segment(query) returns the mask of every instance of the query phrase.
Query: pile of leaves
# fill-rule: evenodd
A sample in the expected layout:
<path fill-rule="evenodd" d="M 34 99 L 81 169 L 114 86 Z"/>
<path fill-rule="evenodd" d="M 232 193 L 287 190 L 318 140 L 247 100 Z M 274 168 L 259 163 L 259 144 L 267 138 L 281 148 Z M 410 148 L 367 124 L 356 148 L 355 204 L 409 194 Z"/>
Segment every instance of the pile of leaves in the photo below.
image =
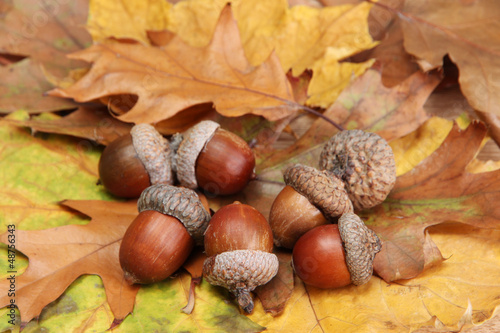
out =
<path fill-rule="evenodd" d="M 498 134 L 496 114 L 500 103 L 499 6 L 494 0 L 459 1 L 401 0 L 361 1 L 226 1 L 190 0 L 172 4 L 163 0 L 137 1 L 78 0 L 70 2 L 14 0 L 0 5 L 0 113 L 0 181 L 2 249 L 0 293 L 0 331 L 107 331 L 199 331 L 212 330 L 245 332 L 276 331 L 427 331 L 474 330 L 497 325 L 500 300 L 500 182 L 498 163 L 477 159 L 478 152 Z M 175 276 L 153 286 L 129 286 L 124 280 L 117 256 L 123 232 L 137 214 L 136 202 L 114 198 L 98 184 L 97 162 L 104 146 L 128 131 L 134 123 L 153 123 L 165 136 L 185 130 L 202 119 L 212 119 L 251 142 L 257 158 L 257 177 L 241 194 L 208 199 L 213 210 L 236 200 L 250 204 L 267 216 L 273 199 L 283 186 L 282 170 L 296 162 L 316 166 L 323 143 L 342 128 L 375 132 L 387 140 L 395 151 L 398 179 L 386 202 L 360 215 L 385 244 L 374 262 L 375 276 L 364 286 L 322 290 L 305 285 L 292 274 L 289 251 L 276 250 L 281 262 L 279 275 L 256 293 L 258 300 L 253 315 L 243 315 L 229 293 L 202 280 L 200 268 L 204 253 L 198 250 Z M 10 295 L 10 275 L 15 274 L 15 297 Z M 16 255 L 7 250 L 14 234 Z M 8 308 L 13 299 L 17 308 Z"/>

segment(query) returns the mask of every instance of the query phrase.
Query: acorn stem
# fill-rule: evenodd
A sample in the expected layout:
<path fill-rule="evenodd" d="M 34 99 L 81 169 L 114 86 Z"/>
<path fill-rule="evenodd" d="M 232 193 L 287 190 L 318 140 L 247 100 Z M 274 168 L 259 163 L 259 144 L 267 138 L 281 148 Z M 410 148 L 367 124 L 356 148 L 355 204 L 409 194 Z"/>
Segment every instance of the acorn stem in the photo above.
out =
<path fill-rule="evenodd" d="M 237 298 L 238 303 L 241 307 L 246 313 L 251 314 L 253 311 L 254 307 L 254 303 L 252 297 L 249 292 L 248 289 L 242 288 L 244 289 L 238 289 L 235 294 Z"/>

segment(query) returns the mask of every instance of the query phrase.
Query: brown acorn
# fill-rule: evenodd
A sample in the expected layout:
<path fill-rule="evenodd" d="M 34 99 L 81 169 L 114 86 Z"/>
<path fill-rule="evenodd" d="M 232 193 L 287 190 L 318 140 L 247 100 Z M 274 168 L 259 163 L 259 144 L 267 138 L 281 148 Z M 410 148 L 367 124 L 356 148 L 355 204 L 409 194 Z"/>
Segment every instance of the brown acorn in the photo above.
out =
<path fill-rule="evenodd" d="M 298 164 L 287 167 L 284 173 L 285 187 L 278 195 L 273 202 L 270 213 L 269 222 L 273 232 L 275 246 L 292 249 L 295 243 L 304 233 L 317 226 L 329 223 L 336 222 L 336 217 L 344 213 L 353 211 L 352 205 L 341 181 L 326 171 L 320 171 L 312 167 Z"/>
<path fill-rule="evenodd" d="M 237 297 L 238 304 L 248 313 L 253 312 L 254 304 L 250 292 L 254 290 L 257 286 L 265 284 L 277 274 L 279 264 L 276 256 L 271 252 L 273 248 L 273 241 L 271 229 L 265 217 L 253 207 L 237 202 L 220 208 L 213 216 L 205 233 L 205 250 L 208 257 L 204 263 L 203 274 L 206 280 L 213 285 L 224 287 Z"/>
<path fill-rule="evenodd" d="M 227 195 L 236 193 L 242 190 L 254 176 L 255 158 L 253 152 L 246 142 L 238 136 L 221 128 L 215 121 L 202 121 L 194 126 L 185 133 L 176 153 L 176 171 L 180 185 L 191 189 L 200 188 L 207 192 L 217 195 Z"/>
<path fill-rule="evenodd" d="M 98 167 L 99 173 L 100 181 L 109 192 L 117 196 L 127 198 L 135 198 L 139 196 L 144 189 L 153 184 L 172 184 L 174 180 L 171 165 L 171 156 L 172 152 L 168 141 L 150 125 L 146 124 L 138 124 L 133 127 L 130 133 L 115 140 L 106 147 L 101 155 Z"/>
<path fill-rule="evenodd" d="M 125 274 L 125 279 L 130 283 L 152 283 L 163 280 L 178 270 L 187 258 L 196 244 L 203 245 L 203 234 L 206 229 L 210 216 L 194 191 L 169 185 L 159 184 L 149 187 L 143 191 L 138 201 L 139 214 L 127 229 L 121 244 L 119 254 L 120 264 Z"/>
<path fill-rule="evenodd" d="M 381 244 L 379 239 L 373 231 L 367 228 L 361 219 L 353 213 L 345 213 L 339 218 L 338 225 L 330 224 L 319 226 L 305 233 L 296 243 L 293 250 L 292 263 L 295 272 L 305 283 L 320 288 L 339 288 L 350 284 L 361 285 L 369 281 L 373 272 L 373 261 L 375 256 L 381 249 Z"/>

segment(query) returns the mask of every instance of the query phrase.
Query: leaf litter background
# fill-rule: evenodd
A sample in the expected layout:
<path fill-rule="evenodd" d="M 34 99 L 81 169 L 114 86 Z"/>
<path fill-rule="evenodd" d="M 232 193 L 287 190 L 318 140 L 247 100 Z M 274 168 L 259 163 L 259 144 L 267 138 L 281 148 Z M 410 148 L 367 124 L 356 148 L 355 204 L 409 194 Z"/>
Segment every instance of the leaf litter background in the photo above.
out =
<path fill-rule="evenodd" d="M 105 114 L 107 110 L 94 104 L 98 97 L 122 119 L 136 113 L 137 120 L 147 119 L 139 107 L 125 114 L 135 102 L 133 84 L 92 97 L 83 88 L 77 100 L 91 103 L 64 117 L 48 114 L 29 118 L 28 113 L 66 109 L 73 102 L 39 94 L 58 85 L 58 94 L 71 92 L 71 84 L 86 73 L 81 62 L 66 64 L 64 54 L 90 46 L 92 38 L 111 48 L 119 44 L 105 38 L 116 37 L 123 42 L 140 41 L 130 46 L 151 53 L 150 46 L 178 45 L 184 51 L 203 51 L 210 42 L 225 2 L 191 1 L 173 5 L 155 0 L 145 3 L 92 1 L 87 26 L 91 39 L 82 28 L 86 21 L 87 5 L 84 1 L 66 5 L 40 1 L 37 8 L 24 1 L 3 4 L 1 55 L 7 80 L 2 80 L 2 112 L 21 110 L 3 118 L 1 128 L 2 222 L 17 224 L 17 245 L 31 261 L 18 254 L 18 269 L 28 268 L 18 279 L 18 300 L 25 323 L 42 312 L 39 319 L 28 322 L 23 331 L 104 331 L 113 325 L 115 331 L 262 331 L 266 326 L 268 331 L 437 331 L 486 329 L 496 322 L 491 319 L 500 301 L 500 255 L 497 205 L 498 191 L 496 165 L 473 159 L 484 142 L 485 126 L 474 122 L 468 127 L 467 117 L 458 118 L 461 128 L 442 118 L 431 117 L 429 110 L 440 109 L 438 116 L 449 118 L 471 110 L 469 103 L 482 112 L 499 112 L 494 103 L 498 82 L 494 73 L 497 50 L 491 38 L 484 42 L 475 38 L 487 29 L 496 37 L 497 23 L 479 15 L 495 15 L 498 5 L 491 1 L 462 2 L 452 8 L 445 1 L 403 5 L 396 1 L 385 1 L 371 10 L 368 3 L 346 8 L 345 1 L 325 1 L 326 9 L 298 6 L 288 8 L 286 2 L 275 1 L 274 7 L 256 1 L 250 10 L 243 1 L 233 1 L 232 10 L 240 30 L 228 27 L 233 42 L 241 37 L 245 54 L 234 67 L 251 69 L 274 57 L 274 70 L 288 86 L 283 73 L 289 70 L 294 76 L 280 101 L 283 110 L 296 110 L 307 101 L 308 105 L 327 107 L 325 114 L 347 128 L 360 128 L 377 132 L 391 142 L 398 162 L 398 184 L 386 204 L 363 214 L 368 223 L 381 235 L 388 246 L 375 263 L 376 276 L 365 286 L 326 291 L 304 286 L 298 279 L 281 315 L 274 317 L 265 312 L 259 301 L 252 316 L 241 315 L 228 294 L 203 282 L 196 287 L 195 310 L 189 315 L 180 311 L 188 302 L 192 276 L 182 271 L 174 278 L 148 287 L 130 288 L 121 282 L 116 257 L 120 234 L 134 215 L 134 203 L 117 201 L 95 185 L 97 177 L 96 165 L 102 148 L 96 142 L 106 144 L 130 127 Z M 259 179 L 237 197 L 266 212 L 282 185 L 276 184 L 285 165 L 298 161 L 314 165 L 321 143 L 336 131 L 322 120 L 287 123 L 289 118 L 273 124 L 251 115 L 234 119 L 221 117 L 209 106 L 182 111 L 216 119 L 248 139 L 255 139 L 259 162 Z M 409 54 L 408 36 L 416 32 L 430 40 L 420 41 L 420 45 L 438 41 L 438 47 L 412 49 L 424 70 L 439 66 L 446 52 L 461 70 L 460 81 L 466 100 L 452 89 L 432 91 L 441 80 L 437 74 L 421 74 Z M 308 131 L 293 145 L 277 153 L 266 145 L 283 129 L 282 142 L 300 125 Z M 277 283 L 282 296 L 259 295 L 279 312 L 292 284 L 286 269 Z M 368 22 L 372 36 L 387 35 L 362 61 L 338 62 L 375 45 L 366 32 Z M 200 102 L 212 101 L 213 95 L 202 101 L 183 97 L 173 113 Z M 163 123 L 166 133 L 188 126 L 178 119 L 171 124 Z M 351 73 L 360 74 L 371 65 L 370 56 L 378 59 L 374 67 L 355 80 Z M 214 208 L 237 198 L 211 199 Z M 227 115 L 239 115 L 252 109 L 233 107 Z M 452 19 L 465 15 L 471 24 L 458 24 Z M 171 73 L 153 68 L 148 77 Z M 263 116 L 275 117 L 276 104 Z M 13 329 L 4 320 L 0 323 L 3 331 Z M 281 254 L 282 265 L 286 268 L 289 255 Z M 236 45 L 226 44 L 226 51 L 238 51 Z M 26 22 L 31 22 L 34 33 L 28 35 Z M 160 112 L 149 120 L 162 121 Z M 37 131 L 72 135 L 36 134 Z M 265 92 L 271 96 L 281 96 L 273 90 Z M 121 321 L 133 307 L 136 293 L 134 312 Z M 170 32 L 146 33 L 167 28 Z M 475 82 L 476 91 L 465 88 Z M 340 78 L 337 82 L 324 81 L 332 77 Z M 116 100 L 108 94 L 123 94 Z M 4 296 L 0 299 L 4 306 L 9 300 Z M 87 233 L 81 241 L 74 236 Z M 313 77 L 302 71 L 312 69 Z M 479 68 L 489 68 L 486 76 Z M 222 68 L 216 59 L 214 69 Z M 0 314 L 6 319 L 6 308 Z M 108 213 L 115 209 L 122 214 Z"/>

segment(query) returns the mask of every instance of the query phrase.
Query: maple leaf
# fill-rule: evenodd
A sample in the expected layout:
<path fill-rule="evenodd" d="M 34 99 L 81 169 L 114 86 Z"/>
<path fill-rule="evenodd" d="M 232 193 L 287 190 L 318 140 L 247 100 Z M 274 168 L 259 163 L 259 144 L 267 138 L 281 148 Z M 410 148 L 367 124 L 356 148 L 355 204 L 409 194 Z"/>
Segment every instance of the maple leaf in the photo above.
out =
<path fill-rule="evenodd" d="M 400 18 L 404 34 L 404 44 L 407 51 L 420 59 L 419 64 L 425 71 L 442 66 L 444 56 L 448 54 L 450 58 L 459 68 L 459 81 L 461 89 L 471 105 L 481 111 L 500 114 L 497 107 L 500 103 L 500 53 L 498 48 L 500 29 L 498 18 L 500 14 L 500 8 L 495 0 L 488 0 L 452 2 L 444 0 L 436 1 L 406 1 L 402 11 L 397 11 Z"/>
<path fill-rule="evenodd" d="M 296 112 L 299 105 L 293 102 L 291 88 L 276 57 L 272 56 L 264 63 L 257 67 L 250 66 L 242 49 L 236 24 L 231 14 L 230 7 L 226 7 L 222 13 L 211 43 L 206 48 L 197 48 L 189 46 L 176 36 L 164 47 L 148 47 L 137 44 L 124 44 L 120 43 L 98 44 L 73 55 L 73 58 L 94 62 L 91 70 L 71 87 L 52 91 L 52 95 L 73 98 L 78 101 L 87 101 L 111 95 L 133 94 L 139 97 L 134 107 L 128 112 L 118 117 L 121 121 L 154 123 L 171 117 L 181 110 L 193 105 L 208 102 L 213 102 L 218 112 L 228 116 L 238 116 L 249 113 L 263 116 L 270 120 L 278 120 Z"/>
<path fill-rule="evenodd" d="M 441 146 L 431 155 L 409 172 L 397 178 L 396 184 L 388 198 L 383 204 L 370 211 L 363 213 L 368 225 L 376 231 L 383 241 L 382 251 L 375 257 L 374 270 L 387 281 L 412 278 L 422 272 L 423 268 L 443 259 L 440 252 L 424 234 L 424 230 L 429 226 L 449 221 L 456 221 L 484 228 L 499 228 L 500 208 L 493 203 L 499 200 L 499 187 L 500 171 L 472 174 L 466 171 L 466 167 L 476 154 L 486 133 L 486 128 L 483 123 L 474 122 L 463 132 L 455 125 Z"/>
<path fill-rule="evenodd" d="M 71 225 L 59 227 L 53 229 L 28 231 L 16 230 L 15 235 L 15 243 L 16 249 L 29 257 L 29 265 L 25 272 L 16 278 L 16 304 L 20 311 L 23 323 L 29 322 L 32 318 L 37 317 L 45 306 L 58 298 L 75 279 L 84 274 L 97 274 L 102 278 L 106 291 L 107 298 L 115 318 L 122 319 L 133 310 L 135 296 L 138 290 L 138 286 L 131 286 L 126 283 L 118 259 L 118 254 L 120 242 L 129 224 L 137 214 L 136 202 L 74 201 L 67 201 L 63 204 L 71 208 L 79 210 L 91 216 L 97 216 L 86 225 Z M 10 304 L 10 298 L 5 291 L 0 298 L 0 307 Z M 0 283 L 0 289 L 4 291 L 8 290 L 10 282 L 3 279 Z M 0 235 L 0 241 L 9 245 L 8 237 L 9 232 Z"/>
<path fill-rule="evenodd" d="M 70 101 L 41 95 L 46 91 L 54 87 L 45 77 L 46 71 L 56 76 L 63 77 L 67 75 L 70 69 L 85 66 L 84 62 L 67 59 L 66 54 L 83 48 L 91 42 L 90 36 L 83 27 L 87 14 L 87 0 L 81 0 L 70 2 L 34 2 L 23 0 L 15 0 L 11 2 L 5 2 L 0 9 L 0 53 L 28 57 L 29 59 L 3 67 L 0 71 L 4 79 L 0 87 L 0 112 L 11 112 L 21 108 L 35 112 L 57 110 L 70 108 L 75 106 Z"/>

